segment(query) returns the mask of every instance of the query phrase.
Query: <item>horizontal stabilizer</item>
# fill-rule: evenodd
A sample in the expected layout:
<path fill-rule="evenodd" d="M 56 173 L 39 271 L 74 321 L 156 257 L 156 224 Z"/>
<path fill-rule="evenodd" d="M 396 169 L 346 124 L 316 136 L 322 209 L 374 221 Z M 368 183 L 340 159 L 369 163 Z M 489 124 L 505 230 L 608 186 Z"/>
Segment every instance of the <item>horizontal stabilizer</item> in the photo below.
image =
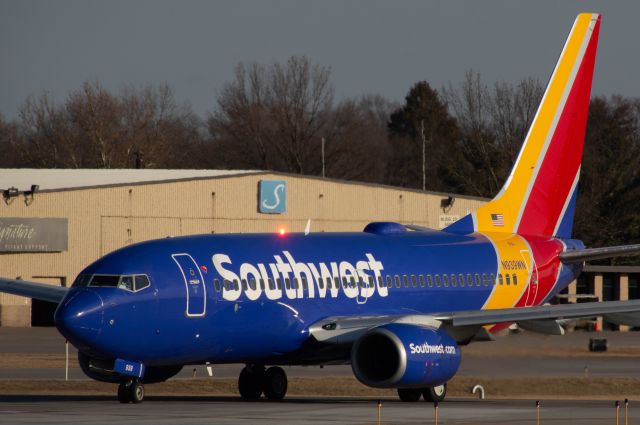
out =
<path fill-rule="evenodd" d="M 622 256 L 627 256 L 640 255 L 640 244 L 635 244 L 633 245 L 617 246 L 596 248 L 577 250 L 564 252 L 559 254 L 559 259 L 564 263 L 575 263 L 593 260 L 603 259 Z"/>
<path fill-rule="evenodd" d="M 59 304 L 66 294 L 69 288 L 40 283 L 9 279 L 0 278 L 0 292 L 51 302 Z"/>

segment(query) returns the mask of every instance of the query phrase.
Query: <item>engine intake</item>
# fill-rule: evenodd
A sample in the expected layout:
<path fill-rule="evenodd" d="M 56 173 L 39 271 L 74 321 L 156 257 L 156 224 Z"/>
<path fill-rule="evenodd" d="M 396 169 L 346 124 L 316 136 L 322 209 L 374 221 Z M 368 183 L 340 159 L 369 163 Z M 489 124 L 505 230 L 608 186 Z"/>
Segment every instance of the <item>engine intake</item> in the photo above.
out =
<path fill-rule="evenodd" d="M 368 386 L 382 388 L 421 388 L 439 385 L 451 379 L 458 370 L 460 363 L 460 350 L 455 341 L 444 331 L 415 325 L 394 323 L 374 328 L 358 339 L 352 347 L 351 358 L 353 372 L 359 381 Z"/>

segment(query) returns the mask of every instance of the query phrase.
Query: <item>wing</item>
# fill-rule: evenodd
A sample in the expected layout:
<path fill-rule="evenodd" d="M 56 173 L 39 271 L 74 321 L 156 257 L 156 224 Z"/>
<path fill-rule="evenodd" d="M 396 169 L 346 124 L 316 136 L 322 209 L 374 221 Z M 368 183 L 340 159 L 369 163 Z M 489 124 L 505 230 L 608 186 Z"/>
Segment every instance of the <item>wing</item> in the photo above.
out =
<path fill-rule="evenodd" d="M 586 249 L 568 251 L 559 254 L 559 259 L 564 263 L 573 263 L 622 256 L 640 255 L 640 244 L 636 244 L 634 245 L 630 245 L 606 247 Z"/>
<path fill-rule="evenodd" d="M 517 308 L 465 311 L 427 315 L 420 314 L 409 315 L 367 317 L 330 317 L 315 323 L 310 328 L 310 333 L 317 341 L 338 344 L 350 344 L 371 328 L 390 323 L 407 323 L 436 328 L 444 328 L 458 343 L 467 343 L 474 340 L 492 339 L 483 326 L 492 324 L 516 322 L 526 329 L 546 333 L 562 333 L 558 320 L 584 317 L 605 316 L 621 324 L 634 324 L 640 317 L 640 299 L 630 301 L 617 301 Z"/>
<path fill-rule="evenodd" d="M 60 303 L 66 294 L 69 288 L 46 284 L 26 281 L 0 278 L 0 292 L 2 292 L 45 301 L 56 303 Z"/>

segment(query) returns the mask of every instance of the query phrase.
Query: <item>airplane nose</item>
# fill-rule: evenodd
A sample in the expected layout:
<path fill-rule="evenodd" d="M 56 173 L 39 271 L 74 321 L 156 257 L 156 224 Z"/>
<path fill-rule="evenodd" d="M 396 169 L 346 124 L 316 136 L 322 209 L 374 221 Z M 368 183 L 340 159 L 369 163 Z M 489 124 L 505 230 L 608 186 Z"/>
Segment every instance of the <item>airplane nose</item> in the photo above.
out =
<path fill-rule="evenodd" d="M 103 319 L 103 302 L 100 296 L 93 291 L 83 289 L 78 291 L 65 300 L 60 304 L 55 313 L 54 319 L 57 328 L 72 344 L 79 348 L 83 346 L 90 346 L 95 342 L 101 331 Z"/>

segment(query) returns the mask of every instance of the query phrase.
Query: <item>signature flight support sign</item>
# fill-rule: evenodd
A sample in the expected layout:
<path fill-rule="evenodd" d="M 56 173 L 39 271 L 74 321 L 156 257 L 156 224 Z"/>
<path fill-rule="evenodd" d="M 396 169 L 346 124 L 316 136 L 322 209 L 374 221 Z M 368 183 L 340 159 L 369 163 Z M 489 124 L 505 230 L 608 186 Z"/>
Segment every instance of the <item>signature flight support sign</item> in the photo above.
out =
<path fill-rule="evenodd" d="M 275 214 L 280 214 L 286 212 L 286 181 L 282 180 L 260 180 L 259 185 L 259 204 L 258 209 L 260 213 Z"/>
<path fill-rule="evenodd" d="M 0 218 L 0 252 L 56 252 L 67 251 L 68 247 L 68 219 L 64 218 Z"/>

